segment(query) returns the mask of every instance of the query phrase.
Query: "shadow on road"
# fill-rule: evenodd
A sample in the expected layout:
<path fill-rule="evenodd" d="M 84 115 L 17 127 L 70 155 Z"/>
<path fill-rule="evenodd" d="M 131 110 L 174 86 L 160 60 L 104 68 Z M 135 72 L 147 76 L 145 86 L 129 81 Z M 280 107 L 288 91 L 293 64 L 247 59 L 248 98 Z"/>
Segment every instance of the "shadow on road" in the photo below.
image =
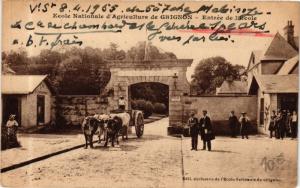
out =
<path fill-rule="evenodd" d="M 121 141 L 125 142 L 129 141 L 128 142 L 133 140 L 137 142 L 142 142 L 155 140 L 159 140 L 165 138 L 166 138 L 166 137 L 159 135 L 144 135 L 140 138 L 134 137 L 129 137 L 127 141 L 126 139 Z"/>
<path fill-rule="evenodd" d="M 132 151 L 137 149 L 138 148 L 137 146 L 129 145 L 115 145 L 115 147 L 113 147 L 109 145 L 106 147 L 105 147 L 102 145 L 97 145 L 96 147 L 95 145 L 93 149 L 95 150 L 106 151 L 110 152 L 113 151 Z"/>
<path fill-rule="evenodd" d="M 132 151 L 137 149 L 138 147 L 137 146 L 129 145 L 121 145 L 120 147 L 122 151 Z"/>
<path fill-rule="evenodd" d="M 211 150 L 211 152 L 215 152 L 226 153 L 238 153 L 236 152 L 229 151 L 223 150 Z"/>
<path fill-rule="evenodd" d="M 105 147 L 102 145 L 95 145 L 97 146 L 93 145 L 95 146 L 91 149 L 95 149 L 96 150 L 97 149 L 98 150 L 109 151 L 109 147 Z M 89 147 L 86 149 L 90 149 Z"/>
<path fill-rule="evenodd" d="M 97 144 L 98 145 L 94 145 L 94 150 L 108 151 L 115 151 L 130 151 L 134 150 L 138 148 L 138 146 L 130 145 L 129 144 L 136 142 L 142 142 L 158 140 L 165 138 L 167 138 L 166 137 L 158 135 L 144 135 L 144 136 L 140 138 L 134 137 L 130 137 L 126 140 L 119 139 L 120 143 L 120 145 L 115 145 L 115 147 L 113 147 L 111 146 L 111 142 L 108 143 L 108 147 L 105 147 L 103 146 L 104 142 L 101 142 L 101 145 Z M 89 147 L 88 149 L 90 149 Z"/>

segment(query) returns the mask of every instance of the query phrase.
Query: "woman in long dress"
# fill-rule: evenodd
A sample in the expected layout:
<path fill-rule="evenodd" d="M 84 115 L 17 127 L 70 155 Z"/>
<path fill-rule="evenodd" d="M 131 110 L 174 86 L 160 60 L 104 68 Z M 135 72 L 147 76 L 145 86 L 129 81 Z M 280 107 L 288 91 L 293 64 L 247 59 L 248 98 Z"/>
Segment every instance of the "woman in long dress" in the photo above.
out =
<path fill-rule="evenodd" d="M 19 143 L 17 139 L 17 130 L 18 126 L 19 126 L 17 121 L 15 119 L 15 115 L 11 114 L 9 117 L 9 119 L 6 124 L 7 129 L 8 143 L 8 147 L 18 147 L 19 145 Z"/>

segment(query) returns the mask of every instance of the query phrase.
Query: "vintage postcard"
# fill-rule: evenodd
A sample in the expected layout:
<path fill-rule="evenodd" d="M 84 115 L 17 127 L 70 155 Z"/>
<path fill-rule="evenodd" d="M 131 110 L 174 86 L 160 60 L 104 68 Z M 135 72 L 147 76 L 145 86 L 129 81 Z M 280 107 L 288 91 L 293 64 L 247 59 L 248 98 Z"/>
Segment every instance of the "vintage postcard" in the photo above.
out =
<path fill-rule="evenodd" d="M 2 4 L 1 73 L 1 187 L 52 187 L 177 188 L 219 187 L 260 188 L 297 188 L 298 142 L 299 43 L 300 23 L 300 3 L 287 1 L 141 1 L 70 0 L 4 0 Z"/>

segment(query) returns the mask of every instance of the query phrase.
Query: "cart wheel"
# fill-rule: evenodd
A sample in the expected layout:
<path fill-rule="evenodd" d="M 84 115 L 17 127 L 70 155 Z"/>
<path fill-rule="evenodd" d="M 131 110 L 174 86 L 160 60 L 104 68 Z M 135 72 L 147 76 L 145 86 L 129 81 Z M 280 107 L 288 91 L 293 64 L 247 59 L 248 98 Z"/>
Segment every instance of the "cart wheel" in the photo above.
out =
<path fill-rule="evenodd" d="M 144 121 L 142 113 L 137 113 L 137 121 L 136 119 L 135 129 L 137 137 L 139 138 L 143 135 L 144 129 Z"/>

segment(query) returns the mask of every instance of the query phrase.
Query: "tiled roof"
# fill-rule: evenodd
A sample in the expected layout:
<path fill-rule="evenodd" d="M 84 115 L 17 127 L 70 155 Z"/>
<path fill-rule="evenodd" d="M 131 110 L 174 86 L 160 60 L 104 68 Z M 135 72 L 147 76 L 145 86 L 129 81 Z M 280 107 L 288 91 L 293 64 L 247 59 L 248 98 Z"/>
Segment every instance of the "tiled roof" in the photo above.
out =
<path fill-rule="evenodd" d="M 245 81 L 224 81 L 221 86 L 222 87 L 218 88 L 217 94 L 246 94 L 247 92 L 247 82 Z"/>
<path fill-rule="evenodd" d="M 261 90 L 265 93 L 298 93 L 298 74 L 291 74 L 287 75 L 254 75 L 254 78 L 257 82 Z"/>
<path fill-rule="evenodd" d="M 280 75 L 285 75 L 289 74 L 296 65 L 298 62 L 299 64 L 299 55 L 298 55 L 294 57 L 285 62 L 278 72 L 277 74 Z"/>
<path fill-rule="evenodd" d="M 273 58 L 280 59 L 284 59 L 286 60 L 291 58 L 298 54 L 298 52 L 287 42 L 283 36 L 282 36 L 277 32 L 270 44 L 264 53 L 262 59 L 275 59 Z"/>
<path fill-rule="evenodd" d="M 248 66 L 247 71 L 249 71 L 255 66 L 256 66 L 261 63 L 261 60 L 278 60 L 285 61 L 297 55 L 299 53 L 285 40 L 286 39 L 282 36 L 277 32 L 275 36 L 270 40 L 265 51 L 259 50 L 252 51 L 251 57 L 254 56 L 255 60 L 255 64 L 252 64 L 252 62 L 249 62 Z"/>
<path fill-rule="evenodd" d="M 2 85 L 1 90 L 2 88 L 2 94 L 28 94 L 33 92 L 41 83 L 47 76 L 48 75 L 2 75 L 1 79 Z"/>

